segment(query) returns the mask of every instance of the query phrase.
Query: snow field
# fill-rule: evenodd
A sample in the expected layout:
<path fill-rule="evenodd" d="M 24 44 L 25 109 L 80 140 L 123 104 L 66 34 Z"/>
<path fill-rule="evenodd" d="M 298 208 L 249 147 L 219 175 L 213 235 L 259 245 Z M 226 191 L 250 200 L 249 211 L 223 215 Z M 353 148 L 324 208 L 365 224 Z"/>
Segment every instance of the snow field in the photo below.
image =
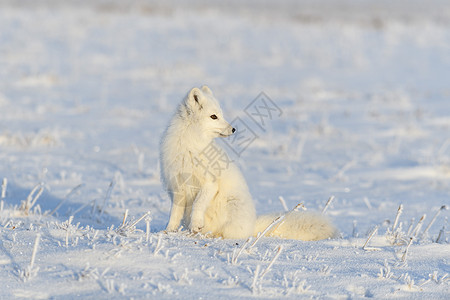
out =
<path fill-rule="evenodd" d="M 450 293 L 448 276 L 450 256 L 448 222 L 450 163 L 449 47 L 450 43 L 449 9 L 445 2 L 433 1 L 439 12 L 416 8 L 418 1 L 408 7 L 401 1 L 372 9 L 370 2 L 352 4 L 347 11 L 329 4 L 325 10 L 307 1 L 300 4 L 288 1 L 280 7 L 267 0 L 260 7 L 251 2 L 234 2 L 226 8 L 215 2 L 206 7 L 199 1 L 190 8 L 176 1 L 163 5 L 138 0 L 130 9 L 119 2 L 96 1 L 82 6 L 76 1 L 55 5 L 53 1 L 22 5 L 0 1 L 0 180 L 3 180 L 0 207 L 0 298 L 64 299 L 163 298 L 209 299 L 214 298 L 415 298 L 446 299 Z M 341 232 L 341 239 L 310 242 L 262 238 L 251 248 L 253 242 L 211 239 L 189 235 L 185 230 L 171 235 L 163 233 L 171 204 L 159 181 L 158 151 L 159 137 L 177 104 L 192 86 L 209 85 L 219 100 L 229 121 L 239 116 L 258 136 L 239 157 L 227 151 L 241 166 L 260 214 L 284 210 L 280 196 L 289 210 L 301 202 L 310 210 L 323 210 L 330 195 L 335 197 L 326 210 Z M 282 116 L 268 120 L 264 131 L 257 127 L 243 110 L 262 90 L 282 109 Z"/>

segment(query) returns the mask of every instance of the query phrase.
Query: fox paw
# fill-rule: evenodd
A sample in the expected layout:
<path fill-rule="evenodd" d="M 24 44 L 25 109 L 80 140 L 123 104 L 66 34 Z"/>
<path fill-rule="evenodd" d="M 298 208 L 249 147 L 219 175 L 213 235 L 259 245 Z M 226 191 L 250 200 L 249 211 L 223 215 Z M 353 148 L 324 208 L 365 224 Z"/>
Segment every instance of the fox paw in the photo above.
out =
<path fill-rule="evenodd" d="M 166 227 L 165 232 L 174 232 L 178 231 L 178 227 L 176 226 L 171 226 L 170 224 Z"/>
<path fill-rule="evenodd" d="M 204 227 L 203 222 L 200 222 L 196 221 L 198 222 L 193 221 L 193 223 L 192 221 L 189 227 L 191 231 L 191 232 L 196 233 L 198 233 L 202 231 L 203 227 Z"/>

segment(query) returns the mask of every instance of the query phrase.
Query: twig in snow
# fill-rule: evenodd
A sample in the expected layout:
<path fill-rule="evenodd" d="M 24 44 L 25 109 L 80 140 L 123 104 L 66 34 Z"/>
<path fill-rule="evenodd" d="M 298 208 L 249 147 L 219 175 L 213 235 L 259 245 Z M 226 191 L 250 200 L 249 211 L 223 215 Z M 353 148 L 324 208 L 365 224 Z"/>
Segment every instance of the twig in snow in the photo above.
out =
<path fill-rule="evenodd" d="M 146 225 L 146 242 L 149 243 L 150 235 L 150 223 L 152 219 L 151 218 L 149 214 L 148 214 L 145 219 Z"/>
<path fill-rule="evenodd" d="M 378 278 L 390 279 L 394 274 L 391 272 L 391 268 L 388 263 L 386 259 L 384 262 L 384 268 L 380 268 L 380 273 L 378 274 Z"/>
<path fill-rule="evenodd" d="M 87 263 L 84 269 L 77 273 L 75 276 L 78 281 L 82 281 L 87 279 L 91 279 L 98 280 L 99 278 L 104 276 L 109 270 L 109 268 L 107 268 L 100 274 L 98 269 L 96 268 L 91 267 L 89 263 Z"/>
<path fill-rule="evenodd" d="M 279 200 L 281 203 L 286 213 L 288 210 L 289 210 L 283 197 L 281 196 L 279 196 Z"/>
<path fill-rule="evenodd" d="M 19 271 L 19 276 L 23 279 L 21 280 L 26 281 L 37 275 L 37 273 L 39 269 L 39 267 L 34 268 L 35 259 L 36 255 L 39 245 L 40 238 L 40 234 L 39 232 L 36 236 L 36 237 L 31 258 L 30 263 L 27 268 L 26 267 L 23 271 Z"/>
<path fill-rule="evenodd" d="M 369 236 L 362 248 L 364 250 L 371 251 L 375 251 L 380 250 L 379 248 L 371 247 L 366 247 L 368 244 L 370 240 L 371 240 L 378 230 L 378 224 L 372 231 L 369 235 Z"/>
<path fill-rule="evenodd" d="M 235 252 L 233 252 L 233 255 L 231 259 L 231 263 L 233 264 L 237 264 L 237 261 L 239 257 L 245 249 L 250 242 L 251 242 L 252 238 L 253 237 L 249 237 L 243 245 L 239 251 Z"/>
<path fill-rule="evenodd" d="M 412 218 L 410 221 L 410 223 L 407 231 L 406 236 L 410 236 L 414 226 L 415 220 L 415 218 Z"/>
<path fill-rule="evenodd" d="M 401 260 L 403 261 L 401 262 L 406 262 L 407 258 L 407 256 L 409 248 L 411 245 L 414 239 L 414 237 L 411 237 L 409 242 L 403 254 Z"/>
<path fill-rule="evenodd" d="M 296 212 L 301 208 L 304 210 L 306 210 L 306 208 L 303 203 L 301 203 L 297 204 L 289 213 L 288 211 L 288 214 L 294 211 L 296 211 Z"/>
<path fill-rule="evenodd" d="M 338 179 L 342 178 L 344 175 L 344 173 L 355 165 L 356 165 L 357 161 L 356 159 L 353 160 L 347 163 L 340 169 L 338 173 L 331 178 L 332 181 L 336 181 Z"/>
<path fill-rule="evenodd" d="M 434 271 L 433 274 L 429 274 L 429 278 L 428 281 L 432 281 L 436 283 L 437 284 L 442 284 L 450 280 L 450 278 L 448 278 L 448 273 L 445 273 L 439 280 L 438 271 Z"/>
<path fill-rule="evenodd" d="M 399 279 L 403 279 L 407 288 L 411 291 L 414 291 L 421 290 L 420 286 L 415 285 L 414 283 L 415 283 L 413 279 L 412 279 L 408 273 L 407 273 L 400 275 Z"/>
<path fill-rule="evenodd" d="M 1 200 L 4 200 L 6 196 L 7 183 L 7 178 L 3 178 L 2 182 L 1 191 Z"/>
<path fill-rule="evenodd" d="M 27 198 L 24 202 L 23 200 L 19 209 L 23 211 L 26 215 L 28 215 L 30 210 L 44 191 L 44 186 L 41 182 L 40 184 L 36 185 L 27 197 Z M 39 188 L 39 192 L 38 190 Z"/>
<path fill-rule="evenodd" d="M 159 235 L 156 247 L 155 246 L 154 255 L 156 256 L 162 248 L 162 235 Z"/>
<path fill-rule="evenodd" d="M 436 238 L 436 243 L 439 243 L 443 236 L 444 236 L 445 232 L 445 226 L 443 226 L 438 235 L 437 240 Z"/>
<path fill-rule="evenodd" d="M 127 214 L 128 216 L 128 209 L 127 209 L 124 216 L 123 223 L 123 224 L 116 229 L 116 232 L 121 235 L 126 236 L 127 236 L 132 233 L 136 230 L 135 227 L 137 224 L 138 223 L 145 218 L 150 215 L 150 212 L 145 213 L 145 214 L 135 221 L 131 223 L 126 222 Z"/>
<path fill-rule="evenodd" d="M 96 199 L 93 200 L 87 203 L 82 205 L 76 210 L 72 213 L 72 216 L 76 216 L 75 215 L 86 207 L 92 204 L 93 204 L 93 209 L 94 211 L 96 200 Z"/>
<path fill-rule="evenodd" d="M 353 224 L 352 237 L 356 238 L 358 235 L 356 227 L 357 227 L 357 221 L 355 220 L 353 220 Z"/>
<path fill-rule="evenodd" d="M 253 243 L 251 244 L 249 248 L 250 248 L 254 247 L 259 240 L 273 227 L 283 221 L 286 216 L 286 214 L 283 214 L 275 219 L 272 223 L 267 226 L 265 230 L 257 235 L 257 237 Z"/>
<path fill-rule="evenodd" d="M 3 211 L 4 204 L 4 200 L 6 196 L 7 180 L 7 178 L 3 178 L 1 189 L 0 211 Z"/>
<path fill-rule="evenodd" d="M 413 231 L 411 235 L 415 238 L 417 237 L 419 233 L 422 226 L 424 219 L 425 221 L 426 215 L 424 214 L 421 218 L 416 226 Z"/>
<path fill-rule="evenodd" d="M 257 285 L 256 285 L 258 280 L 260 269 L 260 265 L 257 265 L 255 271 L 254 270 L 254 275 L 251 287 L 252 292 L 255 293 L 257 290 Z"/>
<path fill-rule="evenodd" d="M 66 231 L 65 240 L 65 247 L 68 248 L 69 244 L 69 234 L 70 234 L 69 230 Z"/>
<path fill-rule="evenodd" d="M 277 251 L 275 255 L 271 261 L 268 266 L 261 275 L 260 277 L 260 281 L 262 281 L 263 277 L 268 273 L 270 269 L 281 253 L 283 249 L 283 247 L 281 244 L 279 247 L 278 245 Z"/>
<path fill-rule="evenodd" d="M 128 211 L 130 210 L 126 209 L 124 215 L 122 226 L 122 227 L 125 226 L 126 219 L 128 215 Z"/>
<path fill-rule="evenodd" d="M 335 199 L 335 196 L 333 195 L 331 196 L 330 196 L 327 202 L 326 203 L 326 204 L 322 210 L 322 214 L 324 214 L 333 200 Z"/>
<path fill-rule="evenodd" d="M 447 149 L 450 144 L 450 139 L 447 139 L 442 145 L 438 151 L 438 158 L 440 158 L 444 153 Z"/>
<path fill-rule="evenodd" d="M 401 243 L 401 244 L 405 243 L 403 238 L 404 234 L 402 231 L 402 225 L 401 221 L 399 224 L 399 220 L 401 215 L 403 211 L 403 206 L 401 203 L 399 206 L 391 229 L 387 228 L 387 234 L 386 238 L 390 240 L 392 244 L 397 244 Z"/>
<path fill-rule="evenodd" d="M 320 273 L 322 273 L 324 275 L 329 275 L 331 272 L 332 268 L 330 266 L 326 265 L 325 265 L 321 268 Z"/>
<path fill-rule="evenodd" d="M 103 214 L 106 207 L 107 203 L 109 200 L 111 196 L 112 191 L 115 185 L 115 180 L 112 180 L 109 186 L 105 196 L 103 206 L 101 208 L 99 218 L 101 218 Z"/>
<path fill-rule="evenodd" d="M 290 211 L 278 217 L 270 224 L 266 228 L 262 233 L 258 234 L 257 238 L 255 240 L 250 246 L 249 248 L 250 248 L 254 247 L 259 240 L 264 236 L 266 235 L 268 231 L 269 231 L 275 226 L 274 230 L 280 225 L 281 225 L 285 218 L 287 216 L 293 212 L 296 211 L 298 211 L 299 208 L 304 208 L 304 207 L 303 203 L 299 203 Z"/>
<path fill-rule="evenodd" d="M 114 291 L 115 293 L 115 287 L 114 280 L 112 279 L 107 279 L 104 284 L 103 287 L 107 293 L 112 294 Z"/>
<path fill-rule="evenodd" d="M 92 207 L 91 212 L 91 216 L 93 217 L 95 215 L 97 207 L 98 207 L 97 204 L 97 200 L 99 199 L 95 199 L 94 198 Z"/>
<path fill-rule="evenodd" d="M 397 212 L 392 228 L 392 233 L 394 233 L 396 228 L 398 224 L 399 218 L 403 211 L 403 206 L 401 203 L 398 208 Z"/>
<path fill-rule="evenodd" d="M 134 144 L 132 144 L 132 148 L 134 152 L 137 157 L 137 161 L 138 171 L 139 173 L 143 173 L 144 169 L 144 162 L 145 154 Z"/>
<path fill-rule="evenodd" d="M 364 197 L 363 200 L 370 211 L 371 209 L 372 211 L 372 206 L 370 202 L 368 197 Z"/>
<path fill-rule="evenodd" d="M 76 193 L 78 190 L 84 186 L 84 184 L 80 184 L 75 187 L 65 196 L 63 200 L 61 200 L 59 204 L 49 213 L 50 216 L 54 214 L 62 205 L 66 201 L 70 198 L 69 197 Z"/>
<path fill-rule="evenodd" d="M 429 232 L 428 231 L 433 224 L 434 223 L 441 212 L 443 210 L 447 209 L 447 207 L 446 205 L 442 205 L 438 211 L 436 213 L 428 225 L 425 229 L 423 233 L 422 232 L 422 237 L 427 236 L 425 235 Z"/>
<path fill-rule="evenodd" d="M 146 217 L 150 215 L 150 212 L 145 213 L 142 217 L 141 217 L 137 220 L 131 224 L 131 227 L 133 227 L 142 220 Z"/>
<path fill-rule="evenodd" d="M 31 259 L 30 264 L 30 268 L 31 270 L 34 266 L 35 259 L 36 255 L 39 245 L 40 237 L 40 233 L 38 233 L 36 237 L 34 245 Z"/>

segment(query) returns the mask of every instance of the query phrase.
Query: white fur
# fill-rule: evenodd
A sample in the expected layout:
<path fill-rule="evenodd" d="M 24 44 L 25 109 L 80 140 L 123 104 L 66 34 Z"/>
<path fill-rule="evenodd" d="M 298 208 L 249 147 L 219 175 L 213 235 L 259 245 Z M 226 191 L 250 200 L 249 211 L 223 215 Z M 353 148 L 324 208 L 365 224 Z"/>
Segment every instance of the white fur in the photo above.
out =
<path fill-rule="evenodd" d="M 169 220 L 166 231 L 175 231 L 179 228 L 181 221 L 193 232 L 198 232 L 216 237 L 236 239 L 244 239 L 265 229 L 277 216 L 275 215 L 262 216 L 257 219 L 254 205 L 245 180 L 237 166 L 231 161 L 226 161 L 226 168 L 218 170 L 205 169 L 206 162 L 202 164 L 204 160 L 203 151 L 209 147 L 215 147 L 220 154 L 227 155 L 213 139 L 233 134 L 233 128 L 224 118 L 219 104 L 208 87 L 204 85 L 201 89 L 193 88 L 179 105 L 162 138 L 160 153 L 162 179 L 172 199 L 172 206 Z M 269 235 L 292 239 L 313 240 L 323 239 L 336 236 L 336 231 L 333 225 L 324 217 L 316 214 L 293 212 L 286 217 L 285 222 L 272 230 Z M 210 117 L 215 114 L 216 120 Z"/>
<path fill-rule="evenodd" d="M 326 239 L 332 237 L 337 237 L 337 231 L 327 218 L 320 214 L 308 211 L 302 212 L 293 211 L 287 214 L 283 221 L 279 226 L 275 225 L 266 235 L 269 236 L 274 236 L 289 239 L 297 239 L 306 241 Z M 280 213 L 276 213 L 274 214 L 264 215 L 257 218 L 255 229 L 255 233 L 264 231 L 273 221 L 276 218 L 282 214 Z"/>

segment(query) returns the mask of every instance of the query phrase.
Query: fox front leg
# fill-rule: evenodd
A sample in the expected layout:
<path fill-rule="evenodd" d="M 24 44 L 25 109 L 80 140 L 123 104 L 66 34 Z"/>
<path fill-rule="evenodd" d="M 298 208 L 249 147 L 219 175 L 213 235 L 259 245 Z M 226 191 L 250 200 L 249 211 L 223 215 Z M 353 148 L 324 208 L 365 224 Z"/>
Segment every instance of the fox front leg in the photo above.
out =
<path fill-rule="evenodd" d="M 191 221 L 189 227 L 190 230 L 195 233 L 201 232 L 204 226 L 204 219 L 207 207 L 218 192 L 218 186 L 217 182 L 208 182 L 203 185 L 196 198 L 193 204 L 191 217 Z"/>
<path fill-rule="evenodd" d="M 170 216 L 168 224 L 166 228 L 166 231 L 170 232 L 177 231 L 179 227 L 184 214 L 185 209 L 186 205 L 186 200 L 184 196 L 179 193 L 174 193 L 172 199 L 172 204 Z"/>

